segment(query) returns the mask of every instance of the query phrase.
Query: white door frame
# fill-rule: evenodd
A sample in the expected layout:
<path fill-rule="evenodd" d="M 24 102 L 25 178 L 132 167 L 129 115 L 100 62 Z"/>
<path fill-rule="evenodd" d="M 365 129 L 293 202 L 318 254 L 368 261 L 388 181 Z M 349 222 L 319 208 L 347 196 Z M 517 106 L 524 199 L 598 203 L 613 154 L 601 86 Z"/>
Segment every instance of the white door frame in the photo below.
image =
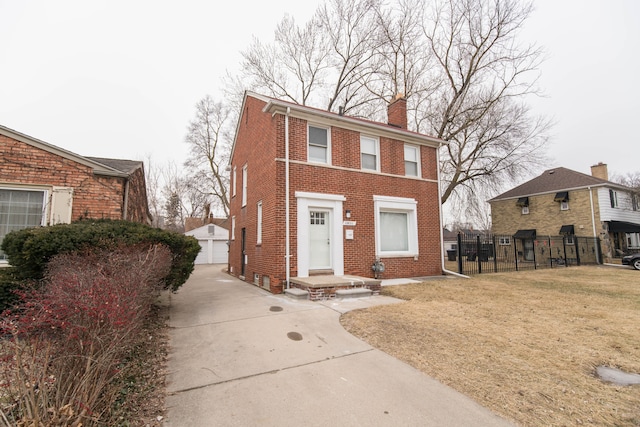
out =
<path fill-rule="evenodd" d="M 295 194 L 297 201 L 297 264 L 298 277 L 308 277 L 310 260 L 309 255 L 310 242 L 309 235 L 309 225 L 310 211 L 314 209 L 328 210 L 330 212 L 331 260 L 332 267 L 335 275 L 344 275 L 344 269 L 343 228 L 343 202 L 347 199 L 341 195 L 303 192 L 296 192 Z"/>

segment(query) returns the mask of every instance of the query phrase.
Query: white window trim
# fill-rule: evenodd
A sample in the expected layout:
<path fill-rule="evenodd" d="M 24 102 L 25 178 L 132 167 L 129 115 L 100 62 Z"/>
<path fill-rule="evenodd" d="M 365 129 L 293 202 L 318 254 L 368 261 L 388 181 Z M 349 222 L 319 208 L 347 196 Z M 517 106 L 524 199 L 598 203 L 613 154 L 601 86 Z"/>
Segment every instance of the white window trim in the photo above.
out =
<path fill-rule="evenodd" d="M 499 245 L 502 246 L 510 246 L 511 244 L 511 238 L 509 237 L 500 237 L 499 240 Z"/>
<path fill-rule="evenodd" d="M 242 172 L 242 202 L 241 206 L 244 207 L 247 205 L 247 167 L 246 163 L 243 167 Z"/>
<path fill-rule="evenodd" d="M 235 216 L 234 216 L 232 216 L 231 221 L 231 240 L 234 241 L 235 239 L 236 218 Z"/>
<path fill-rule="evenodd" d="M 361 169 L 367 171 L 371 171 L 380 172 L 380 143 L 379 138 L 365 134 L 361 134 L 360 139 L 360 149 Z M 375 154 L 374 152 L 376 162 L 375 169 L 364 168 L 362 164 L 362 142 L 363 138 L 365 138 L 374 141 L 374 148 Z M 369 152 L 365 154 L 370 154 Z"/>
<path fill-rule="evenodd" d="M 234 166 L 233 169 L 233 174 L 232 179 L 233 183 L 232 192 L 232 197 L 235 197 L 237 193 L 236 189 L 237 187 L 236 182 L 237 184 L 237 173 L 236 166 Z"/>
<path fill-rule="evenodd" d="M 407 148 L 415 150 L 416 154 L 416 166 L 417 176 L 416 174 L 415 177 L 421 178 L 421 152 L 420 147 L 415 145 L 409 144 L 404 144 L 404 150 L 408 149 Z M 407 175 L 406 170 L 406 165 L 405 167 L 405 176 L 411 176 L 413 177 L 414 175 Z M 406 155 L 403 161 L 407 162 Z"/>
<path fill-rule="evenodd" d="M 307 152 L 307 161 L 310 163 L 322 164 L 331 165 L 332 156 L 331 151 L 331 127 L 316 124 L 312 123 L 308 123 L 307 128 L 307 146 L 306 144 Z M 310 134 L 309 129 L 311 127 L 321 129 L 325 129 L 327 132 L 327 144 L 326 161 L 322 162 L 311 160 L 309 154 L 309 146 L 310 148 L 309 137 Z"/>
<path fill-rule="evenodd" d="M 569 210 L 569 202 L 567 201 L 561 201 L 560 204 L 560 210 L 563 211 Z"/>
<path fill-rule="evenodd" d="M 1 185 L 0 189 L 5 190 L 18 191 L 43 192 L 43 204 L 42 210 L 41 221 L 40 226 L 46 226 L 49 222 L 50 210 L 51 206 L 50 205 L 52 193 L 51 187 L 45 187 L 47 188 L 40 187 L 24 186 L 9 186 Z M 8 264 L 8 260 L 0 260 L 0 265 L 4 265 Z M 2 242 L 0 239 L 0 243 Z"/>
<path fill-rule="evenodd" d="M 257 205 L 257 235 L 256 244 L 261 244 L 262 242 L 262 224 L 263 218 L 262 201 L 259 201 Z"/>
<path fill-rule="evenodd" d="M 522 215 L 528 215 L 530 211 L 529 212 L 529 207 L 527 206 L 522 206 L 522 211 L 521 209 Z"/>
<path fill-rule="evenodd" d="M 374 203 L 376 256 L 381 258 L 398 257 L 413 257 L 417 256 L 419 252 L 418 247 L 417 204 L 416 199 L 373 195 Z M 408 251 L 382 251 L 380 238 L 381 234 L 380 229 L 380 211 L 385 212 L 399 212 L 408 214 Z"/>

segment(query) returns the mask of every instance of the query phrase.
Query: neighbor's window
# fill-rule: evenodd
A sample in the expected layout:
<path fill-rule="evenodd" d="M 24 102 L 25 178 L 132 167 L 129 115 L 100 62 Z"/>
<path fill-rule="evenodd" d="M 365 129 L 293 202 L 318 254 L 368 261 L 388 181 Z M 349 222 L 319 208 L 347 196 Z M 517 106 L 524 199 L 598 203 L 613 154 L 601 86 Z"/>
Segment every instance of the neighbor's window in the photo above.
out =
<path fill-rule="evenodd" d="M 634 232 L 636 233 L 626 233 L 627 240 L 627 244 L 628 248 L 632 249 L 636 249 L 640 248 L 640 233 Z"/>
<path fill-rule="evenodd" d="M 262 201 L 259 201 L 257 205 L 257 244 L 261 244 L 262 242 L 262 224 L 263 216 L 262 205 Z"/>
<path fill-rule="evenodd" d="M 242 172 L 242 207 L 246 206 L 247 202 L 247 166 L 246 163 L 243 167 Z"/>
<path fill-rule="evenodd" d="M 419 161 L 420 157 L 420 148 L 416 146 L 408 145 L 404 145 L 404 153 L 405 175 L 408 176 L 412 176 L 419 177 L 420 175 Z"/>
<path fill-rule="evenodd" d="M 609 192 L 611 208 L 617 208 L 618 206 L 618 202 L 617 191 L 613 190 L 610 189 Z"/>
<path fill-rule="evenodd" d="M 561 201 L 560 204 L 560 208 L 562 211 L 569 210 L 569 202 L 567 201 Z"/>
<path fill-rule="evenodd" d="M 366 136 L 361 136 L 360 142 L 361 160 L 361 168 L 364 169 L 378 171 L 380 170 L 379 159 L 379 143 L 378 139 Z"/>
<path fill-rule="evenodd" d="M 0 243 L 9 232 L 22 229 L 36 226 L 45 225 L 45 217 L 44 213 L 45 209 L 46 191 L 32 191 L 12 189 L 0 189 Z M 5 254 L 0 249 L 0 260 L 4 261 L 7 259 Z"/>
<path fill-rule="evenodd" d="M 568 235 L 566 236 L 565 237 L 565 243 L 568 245 L 574 245 L 574 236 L 572 235 Z"/>
<path fill-rule="evenodd" d="M 522 206 L 522 214 L 524 215 L 528 215 L 529 213 L 529 206 Z"/>
<path fill-rule="evenodd" d="M 313 162 L 330 164 L 330 151 L 329 128 L 319 127 L 308 125 L 308 161 Z"/>
<path fill-rule="evenodd" d="M 506 245 L 511 245 L 511 238 L 509 237 L 500 237 L 499 240 L 499 245 L 508 246 Z"/>
<path fill-rule="evenodd" d="M 398 256 L 414 256 L 418 254 L 418 240 L 417 217 L 416 211 L 417 203 L 414 199 L 382 196 L 374 196 L 375 221 L 376 243 L 376 255 L 381 257 Z"/>

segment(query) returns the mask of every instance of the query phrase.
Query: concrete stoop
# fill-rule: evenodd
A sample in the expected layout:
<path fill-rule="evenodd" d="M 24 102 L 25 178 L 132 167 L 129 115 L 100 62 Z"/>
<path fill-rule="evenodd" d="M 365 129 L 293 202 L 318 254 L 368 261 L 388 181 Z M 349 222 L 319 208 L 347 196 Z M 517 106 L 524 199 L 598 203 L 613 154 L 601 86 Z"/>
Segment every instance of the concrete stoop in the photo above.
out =
<path fill-rule="evenodd" d="M 367 297 L 373 295 L 379 295 L 381 287 L 381 280 L 356 276 L 346 275 L 341 276 L 329 275 L 315 275 L 308 277 L 294 277 L 290 279 L 291 285 L 291 289 L 287 290 L 298 289 L 306 293 L 310 301 L 322 301 L 337 298 L 352 298 Z"/>

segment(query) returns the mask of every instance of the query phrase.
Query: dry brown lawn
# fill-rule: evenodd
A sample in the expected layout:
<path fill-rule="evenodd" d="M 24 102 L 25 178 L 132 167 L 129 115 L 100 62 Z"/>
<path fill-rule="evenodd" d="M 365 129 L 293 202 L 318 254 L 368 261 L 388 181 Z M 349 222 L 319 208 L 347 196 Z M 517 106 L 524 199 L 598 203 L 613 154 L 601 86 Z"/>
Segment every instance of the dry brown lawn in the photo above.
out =
<path fill-rule="evenodd" d="M 436 280 L 413 285 L 385 287 L 382 293 L 407 300 L 402 303 L 351 312 L 342 317 L 342 325 L 353 334 L 461 392 L 506 418 L 525 426 L 570 426 L 575 425 L 640 426 L 640 385 L 624 387 L 602 382 L 595 376 L 595 368 L 600 365 L 618 368 L 627 372 L 640 373 L 640 271 L 610 267 L 572 267 L 559 269 L 483 275 L 467 279 Z"/>

